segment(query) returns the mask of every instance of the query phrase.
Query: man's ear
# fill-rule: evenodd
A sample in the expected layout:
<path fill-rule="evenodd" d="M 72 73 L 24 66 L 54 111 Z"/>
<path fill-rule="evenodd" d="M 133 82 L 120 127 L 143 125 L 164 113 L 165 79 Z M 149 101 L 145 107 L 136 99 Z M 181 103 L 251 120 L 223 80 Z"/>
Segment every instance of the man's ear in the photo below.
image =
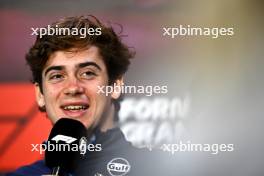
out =
<path fill-rule="evenodd" d="M 122 91 L 122 87 L 124 84 L 124 80 L 123 76 L 115 80 L 113 85 L 112 85 L 114 90 L 111 94 L 111 96 L 113 99 L 117 99 L 121 96 L 122 92 L 121 89 Z"/>
<path fill-rule="evenodd" d="M 44 97 L 41 91 L 40 85 L 37 83 L 35 83 L 35 94 L 37 103 L 39 107 L 43 108 L 45 106 L 45 102 Z"/>

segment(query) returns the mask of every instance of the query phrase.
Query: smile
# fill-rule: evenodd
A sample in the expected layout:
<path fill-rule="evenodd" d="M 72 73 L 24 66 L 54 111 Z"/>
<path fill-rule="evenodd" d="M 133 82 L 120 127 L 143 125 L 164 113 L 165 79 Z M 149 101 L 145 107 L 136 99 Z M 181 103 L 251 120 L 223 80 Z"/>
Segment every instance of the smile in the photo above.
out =
<path fill-rule="evenodd" d="M 88 106 L 86 105 L 71 105 L 67 106 L 63 106 L 62 108 L 65 110 L 84 110 L 88 109 Z"/>
<path fill-rule="evenodd" d="M 62 109 L 64 114 L 69 117 L 72 117 L 77 118 L 82 116 L 85 115 L 89 108 L 89 105 L 87 103 L 79 102 L 80 103 L 76 102 L 70 102 L 72 103 L 68 103 L 61 106 L 61 110 Z"/>

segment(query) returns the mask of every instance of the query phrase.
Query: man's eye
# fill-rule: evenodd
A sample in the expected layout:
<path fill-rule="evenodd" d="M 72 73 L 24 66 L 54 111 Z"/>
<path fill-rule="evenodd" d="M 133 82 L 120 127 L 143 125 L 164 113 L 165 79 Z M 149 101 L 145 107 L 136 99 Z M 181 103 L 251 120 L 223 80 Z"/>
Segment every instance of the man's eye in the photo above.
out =
<path fill-rule="evenodd" d="M 49 78 L 49 80 L 58 80 L 63 79 L 63 75 L 59 74 L 54 74 L 56 75 L 51 75 Z"/>
<path fill-rule="evenodd" d="M 85 71 L 87 72 L 83 72 L 81 75 L 82 78 L 86 78 L 87 79 L 88 78 L 89 79 L 94 77 L 95 76 L 97 75 L 95 73 L 90 71 Z"/>

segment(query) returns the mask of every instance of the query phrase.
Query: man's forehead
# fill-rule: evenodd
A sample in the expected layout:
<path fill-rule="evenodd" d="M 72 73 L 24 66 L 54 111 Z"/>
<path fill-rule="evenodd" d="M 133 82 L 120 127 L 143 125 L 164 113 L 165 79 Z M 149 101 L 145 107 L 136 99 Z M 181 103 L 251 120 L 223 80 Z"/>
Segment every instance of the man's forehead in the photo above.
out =
<path fill-rule="evenodd" d="M 85 64 L 86 63 L 92 63 L 92 62 L 98 65 L 102 69 L 106 68 L 103 60 L 99 53 L 99 51 L 97 47 L 92 46 L 85 50 L 79 50 L 61 51 L 57 51 L 52 54 L 49 58 L 43 70 L 44 71 L 50 67 L 53 66 L 75 67 L 81 66 Z M 86 64 L 89 65 L 94 66 L 94 64 Z"/>

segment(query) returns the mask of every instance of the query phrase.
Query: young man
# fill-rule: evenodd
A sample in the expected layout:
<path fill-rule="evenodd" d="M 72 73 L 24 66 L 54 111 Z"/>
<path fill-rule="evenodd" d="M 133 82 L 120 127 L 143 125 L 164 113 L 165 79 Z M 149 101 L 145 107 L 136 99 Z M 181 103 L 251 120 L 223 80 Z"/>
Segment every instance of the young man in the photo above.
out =
<path fill-rule="evenodd" d="M 36 99 L 41 111 L 45 111 L 49 119 L 54 123 L 59 119 L 63 117 L 70 118 L 80 121 L 96 138 L 96 143 L 102 143 L 102 152 L 90 152 L 75 173 L 70 173 L 76 175 L 104 175 L 168 175 L 166 170 L 162 170 L 161 163 L 156 159 L 161 159 L 160 155 L 154 154 L 145 150 L 140 150 L 133 147 L 130 143 L 125 140 L 124 136 L 119 128 L 115 127 L 115 123 L 120 105 L 119 104 L 120 92 L 114 91 L 107 95 L 103 93 L 98 93 L 99 87 L 112 86 L 121 86 L 123 82 L 123 77 L 128 68 L 133 54 L 126 45 L 121 42 L 121 37 L 116 34 L 112 27 L 108 27 L 102 24 L 99 20 L 92 16 L 82 16 L 78 17 L 72 17 L 63 19 L 47 27 L 45 35 L 42 35 L 40 29 L 35 43 L 30 49 L 26 56 L 26 59 L 31 69 L 33 76 L 33 81 L 36 91 Z M 39 161 L 29 166 L 23 167 L 9 175 L 39 175 L 50 174 L 51 170 L 45 166 L 44 161 Z M 126 167 L 122 170 L 118 170 L 110 166 L 114 164 Z M 53 35 L 48 35 L 50 31 Z M 83 31 L 85 31 L 86 36 L 85 37 Z"/>

